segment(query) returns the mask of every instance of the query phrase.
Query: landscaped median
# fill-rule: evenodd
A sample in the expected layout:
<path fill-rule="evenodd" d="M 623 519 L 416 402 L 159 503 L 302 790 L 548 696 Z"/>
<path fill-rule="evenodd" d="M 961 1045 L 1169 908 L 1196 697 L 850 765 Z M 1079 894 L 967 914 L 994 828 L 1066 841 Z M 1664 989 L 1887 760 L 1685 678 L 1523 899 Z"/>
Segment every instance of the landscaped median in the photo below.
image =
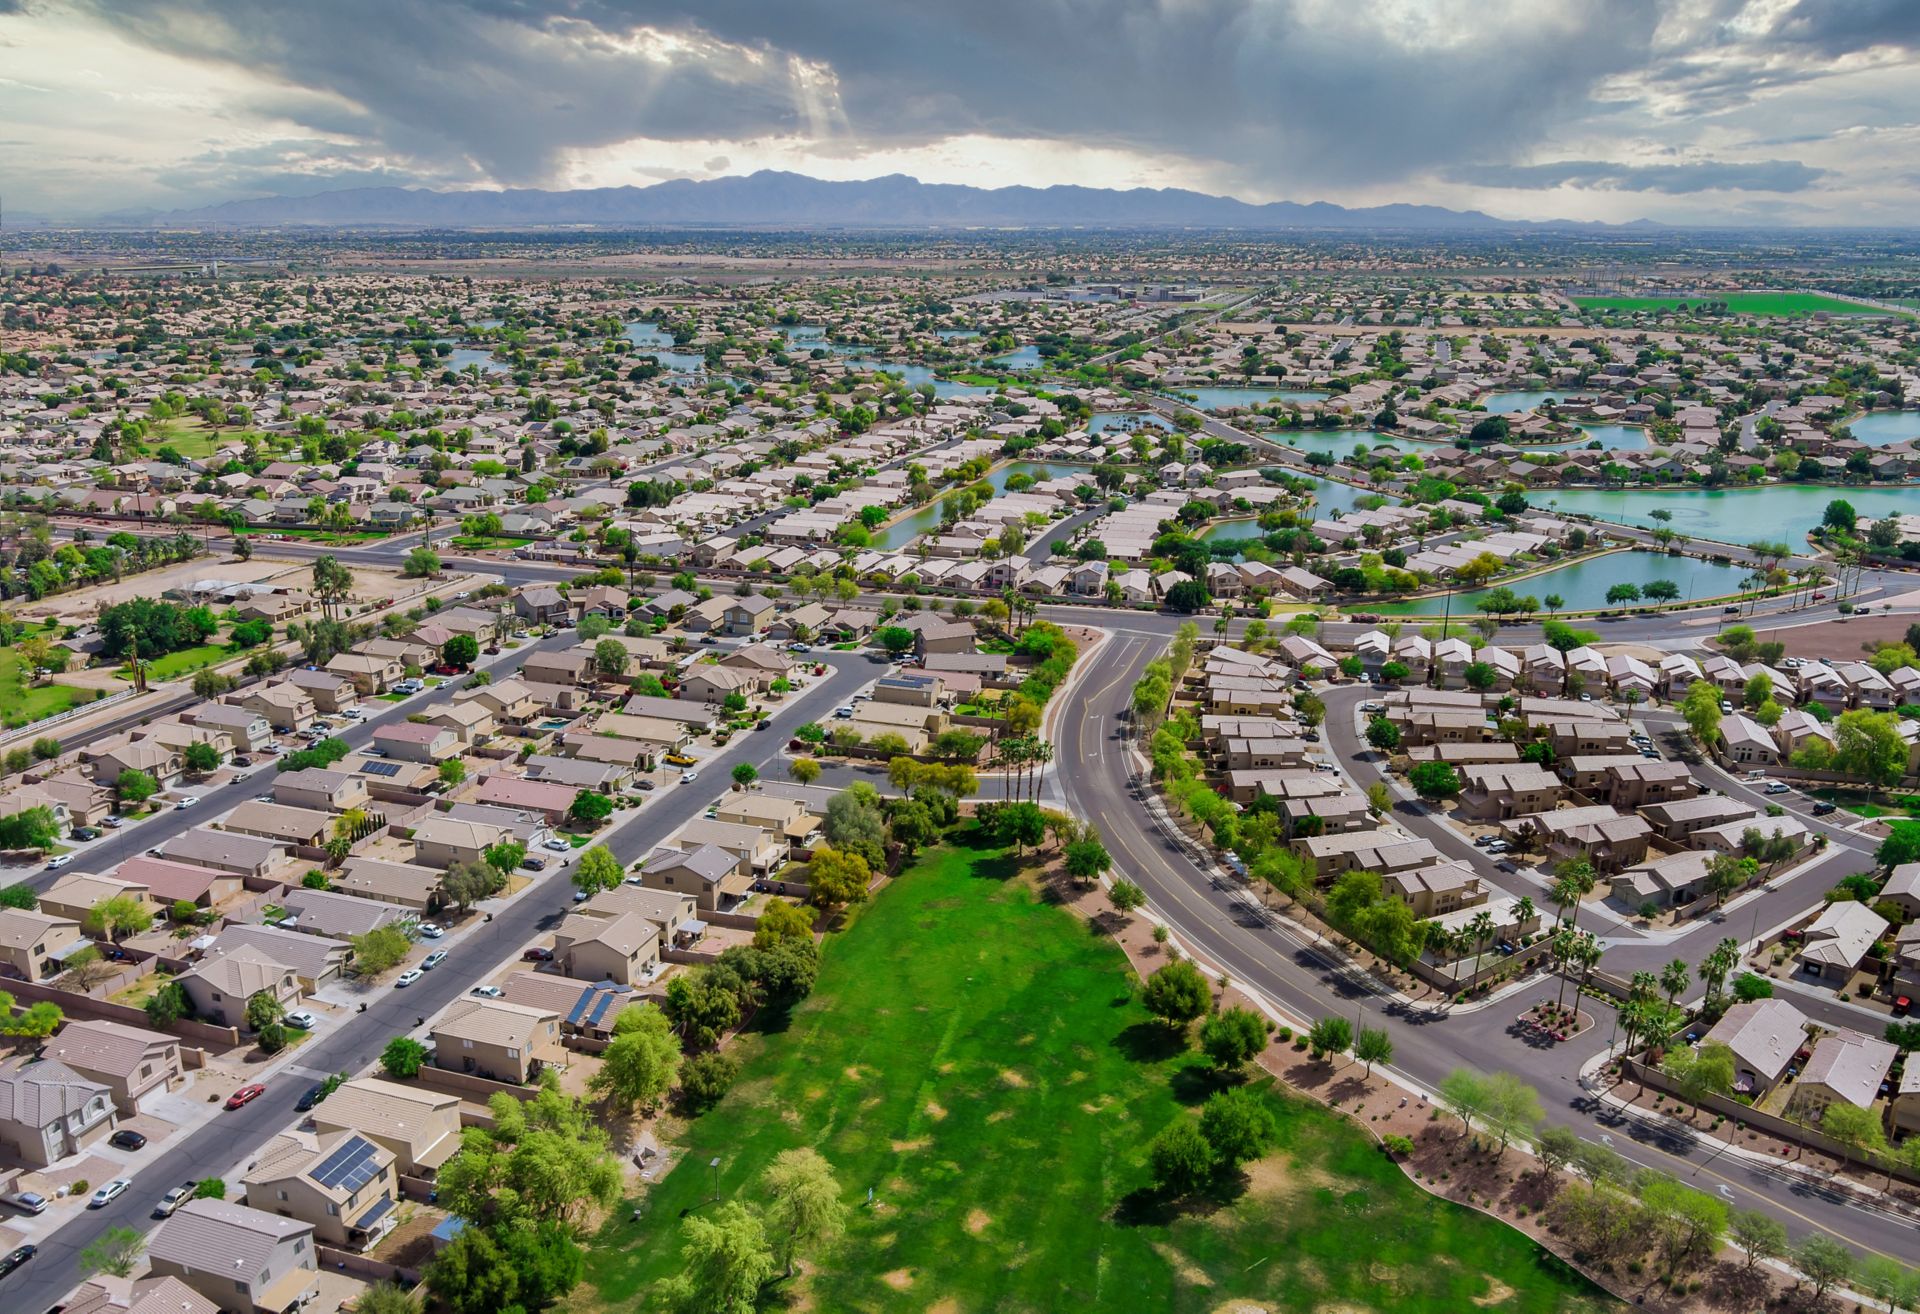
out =
<path fill-rule="evenodd" d="M 735 1043 L 745 1062 L 732 1092 L 677 1136 L 678 1165 L 645 1198 L 639 1218 L 620 1210 L 590 1249 L 586 1279 L 606 1306 L 653 1307 L 661 1284 L 682 1271 L 681 1247 L 690 1227 L 733 1218 L 732 1203 L 758 1205 L 763 1175 L 781 1152 L 809 1146 L 828 1162 L 848 1212 L 843 1238 L 805 1252 L 801 1275 L 769 1286 L 766 1303 L 824 1310 L 1214 1310 L 1241 1298 L 1271 1309 L 1569 1311 L 1612 1304 L 1514 1230 L 1419 1190 L 1360 1129 L 1261 1078 L 1227 1078 L 1144 1005 L 1121 950 L 1055 902 L 1062 890 L 1034 879 L 1039 857 L 990 846 L 971 826 L 906 870 L 828 940 L 814 992 L 790 1014 L 762 1019 Z M 1271 1152 L 1177 1192 L 1156 1186 L 1148 1147 L 1170 1127 L 1211 1127 L 1193 1112 L 1227 1089 L 1274 1121 Z"/>

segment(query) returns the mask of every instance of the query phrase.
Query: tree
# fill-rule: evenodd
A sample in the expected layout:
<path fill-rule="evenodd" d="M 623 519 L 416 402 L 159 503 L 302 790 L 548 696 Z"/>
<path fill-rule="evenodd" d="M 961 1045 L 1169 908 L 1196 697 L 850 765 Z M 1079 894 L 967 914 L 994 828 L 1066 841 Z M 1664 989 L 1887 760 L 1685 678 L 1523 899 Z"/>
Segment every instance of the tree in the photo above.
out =
<path fill-rule="evenodd" d="M 619 860 L 603 845 L 594 845 L 581 854 L 572 874 L 572 882 L 578 890 L 589 895 L 619 887 L 625 879 L 624 867 Z"/>
<path fill-rule="evenodd" d="M 203 775 L 218 769 L 221 759 L 220 751 L 210 743 L 195 742 L 187 745 L 183 753 L 184 764 L 192 772 Z"/>
<path fill-rule="evenodd" d="M 581 789 L 576 795 L 569 808 L 569 818 L 577 824 L 594 829 L 611 816 L 615 806 L 610 798 L 593 790 Z"/>
<path fill-rule="evenodd" d="M 1422 798 L 1436 801 L 1456 796 L 1460 791 L 1461 785 L 1457 774 L 1448 763 L 1437 761 L 1417 763 L 1409 772 L 1409 781 Z"/>
<path fill-rule="evenodd" d="M 621 1105 L 650 1109 L 660 1102 L 678 1079 L 681 1060 L 681 1047 L 664 1012 L 657 1007 L 629 1004 L 614 1018 L 612 1037 L 602 1055 L 602 1066 L 592 1079 L 591 1090 Z"/>
<path fill-rule="evenodd" d="M 313 594 L 321 602 L 324 618 L 331 620 L 340 604 L 350 594 L 354 581 L 353 573 L 329 554 L 316 559 L 312 565 Z"/>
<path fill-rule="evenodd" d="M 1268 1045 L 1268 1033 L 1265 1019 L 1250 1010 L 1236 1007 L 1223 1010 L 1208 1017 L 1201 1027 L 1199 1035 L 1201 1049 L 1215 1066 L 1225 1072 L 1238 1071 L 1258 1056 Z"/>
<path fill-rule="evenodd" d="M 811 757 L 799 757 L 790 761 L 787 768 L 788 775 L 798 784 L 809 785 L 819 778 L 822 769 L 818 761 Z"/>
<path fill-rule="evenodd" d="M 864 901 L 873 876 L 866 859 L 859 853 L 843 851 L 822 844 L 816 847 L 808 868 L 808 884 L 813 903 L 829 910 Z"/>
<path fill-rule="evenodd" d="M 1213 1003 L 1211 991 L 1205 979 L 1191 962 L 1182 959 L 1165 964 L 1150 975 L 1143 987 L 1142 1000 L 1148 1011 L 1176 1030 L 1184 1030 L 1193 1020 L 1210 1012 Z"/>
<path fill-rule="evenodd" d="M 1212 1152 L 1216 1169 L 1230 1171 L 1265 1154 L 1275 1139 L 1277 1128 L 1271 1111 L 1261 1094 L 1248 1087 L 1237 1087 L 1211 1095 L 1202 1108 L 1199 1129 Z"/>
<path fill-rule="evenodd" d="M 428 1264 L 425 1276 L 429 1290 L 455 1314 L 487 1314 L 491 1311 L 518 1307 L 519 1279 L 515 1267 L 507 1261 L 498 1241 L 485 1229 L 467 1226 Z"/>
<path fill-rule="evenodd" d="M 1728 1236 L 1730 1241 L 1747 1255 L 1746 1268 L 1751 1269 L 1759 1262 L 1784 1258 L 1788 1248 L 1788 1235 L 1785 1226 L 1766 1214 L 1756 1210 L 1733 1211 L 1729 1217 Z"/>
<path fill-rule="evenodd" d="M 144 932 L 152 926 L 153 914 L 141 899 L 131 895 L 122 894 L 107 897 L 89 909 L 83 924 L 90 934 L 105 935 L 113 941 L 125 934 Z"/>
<path fill-rule="evenodd" d="M 1738 1002 L 1751 1002 L 1760 999 L 1773 997 L 1773 984 L 1766 978 L 1751 972 L 1744 972 L 1733 979 L 1732 992 Z"/>
<path fill-rule="evenodd" d="M 1815 1234 L 1809 1236 L 1794 1249 L 1792 1257 L 1793 1263 L 1813 1285 L 1813 1298 L 1817 1303 L 1829 1288 L 1844 1282 L 1852 1275 L 1855 1257 L 1847 1247 L 1822 1235 Z"/>
<path fill-rule="evenodd" d="M 1649 1174 L 1639 1185 L 1640 1202 L 1653 1229 L 1668 1277 L 1685 1265 L 1708 1258 L 1718 1250 L 1726 1232 L 1729 1210 L 1724 1202 L 1661 1174 Z"/>
<path fill-rule="evenodd" d="M 519 868 L 527 856 L 527 847 L 522 841 L 510 840 L 493 845 L 483 851 L 482 856 L 486 864 L 500 874 L 503 879 Z"/>
<path fill-rule="evenodd" d="M 80 1251 L 78 1259 L 80 1270 L 88 1275 L 101 1274 L 117 1278 L 131 1277 L 145 1251 L 145 1237 L 134 1228 L 122 1226 L 108 1229 Z"/>
<path fill-rule="evenodd" d="M 662 1285 L 669 1306 L 680 1314 L 755 1314 L 760 1290 L 773 1276 L 779 1267 L 760 1217 L 738 1201 L 729 1201 L 707 1214 L 689 1213 L 683 1221 L 682 1272 Z"/>
<path fill-rule="evenodd" d="M 377 976 L 400 963 L 407 955 L 411 947 L 411 942 L 403 931 L 395 926 L 380 926 L 366 933 L 348 937 L 353 953 L 353 966 L 356 973 L 365 976 Z"/>
<path fill-rule="evenodd" d="M 208 701 L 215 699 L 228 692 L 232 687 L 232 681 L 226 676 L 211 669 L 204 669 L 194 674 L 191 686 L 196 697 Z M 241 627 L 235 627 L 237 632 Z"/>
<path fill-rule="evenodd" d="M 611 1206 L 620 1196 L 621 1172 L 606 1135 L 583 1102 L 560 1091 L 558 1075 L 550 1069 L 542 1072 L 540 1091 L 529 1101 L 498 1093 L 487 1104 L 493 1124 L 464 1132 L 461 1148 L 442 1168 L 438 1178 L 441 1205 L 469 1223 L 504 1235 L 505 1231 L 550 1222 L 577 1234 L 598 1210 Z"/>
<path fill-rule="evenodd" d="M 913 647 L 915 643 L 915 632 L 902 626 L 884 626 L 875 633 L 874 638 L 889 655 L 897 657 Z"/>
<path fill-rule="evenodd" d="M 1730 1093 L 1736 1073 L 1736 1061 L 1732 1050 L 1722 1042 L 1712 1042 L 1700 1046 L 1697 1050 L 1678 1046 L 1669 1052 L 1661 1063 L 1661 1071 L 1672 1079 L 1682 1096 L 1697 1107 L 1708 1095 L 1725 1095 Z"/>
<path fill-rule="evenodd" d="M 192 1198 L 222 1200 L 226 1198 L 227 1188 L 224 1180 L 217 1177 L 202 1178 L 196 1185 Z"/>
<path fill-rule="evenodd" d="M 1065 867 L 1068 874 L 1076 880 L 1090 885 L 1113 866 L 1111 857 L 1096 833 L 1087 833 L 1065 846 Z"/>
<path fill-rule="evenodd" d="M 1827 1106 L 1820 1116 L 1820 1129 L 1835 1140 L 1854 1152 L 1856 1156 L 1868 1161 L 1883 1154 L 1886 1148 L 1885 1136 L 1879 1114 L 1871 1109 L 1848 1103 L 1837 1101 Z"/>
<path fill-rule="evenodd" d="M 1680 710 L 1696 742 L 1708 749 L 1717 741 L 1721 716 L 1719 691 L 1709 681 L 1700 680 L 1690 685 L 1682 700 Z"/>
<path fill-rule="evenodd" d="M 795 905 L 780 899 L 768 903 L 756 922 L 753 943 L 756 948 L 766 949 L 785 940 L 803 940 L 812 942 L 813 917 Z"/>
<path fill-rule="evenodd" d="M 1550 1176 L 1574 1161 L 1582 1146 L 1581 1138 L 1570 1128 L 1556 1125 L 1544 1128 L 1538 1135 L 1535 1142 L 1535 1153 L 1541 1164 L 1543 1174 Z"/>
<path fill-rule="evenodd" d="M 1845 499 L 1836 499 L 1829 502 L 1824 509 L 1822 520 L 1824 526 L 1849 536 L 1855 532 L 1858 517 L 1854 507 Z"/>
<path fill-rule="evenodd" d="M 1834 723 L 1834 765 L 1836 769 L 1861 775 L 1871 790 L 1877 792 L 1897 784 L 1905 773 L 1908 749 L 1900 731 L 1900 718 L 1894 713 L 1863 710 L 1844 712 Z"/>
<path fill-rule="evenodd" d="M 733 767 L 730 774 L 735 785 L 743 789 L 750 787 L 759 777 L 758 769 L 752 764 L 747 762 L 740 762 Z"/>
<path fill-rule="evenodd" d="M 857 782 L 831 798 L 822 826 L 822 835 L 833 848 L 847 851 L 862 858 L 870 869 L 880 867 L 884 861 L 885 824 L 878 793 L 864 782 Z"/>
<path fill-rule="evenodd" d="M 1175 583 L 1165 594 L 1165 604 L 1169 610 L 1183 614 L 1191 614 L 1202 610 L 1211 605 L 1212 599 L 1206 584 L 1198 580 L 1190 579 Z"/>
<path fill-rule="evenodd" d="M 1484 1088 L 1486 1096 L 1483 1119 L 1489 1130 L 1496 1134 L 1502 1153 L 1512 1138 L 1531 1135 L 1543 1117 L 1537 1092 L 1531 1084 L 1511 1073 L 1498 1072 L 1486 1077 Z"/>
<path fill-rule="evenodd" d="M 464 668 L 472 665 L 480 655 L 479 639 L 469 634 L 455 634 L 442 645 L 441 652 L 442 661 L 448 665 Z"/>
<path fill-rule="evenodd" d="M 1170 1195 L 1183 1196 L 1198 1190 L 1211 1176 L 1216 1163 L 1213 1148 L 1195 1120 L 1182 1113 L 1158 1134 L 1149 1145 L 1148 1155 L 1150 1172 L 1157 1187 Z"/>
<path fill-rule="evenodd" d="M 440 781 L 448 789 L 455 789 L 467 779 L 467 769 L 463 760 L 459 758 L 450 758 L 440 762 L 437 773 Z"/>
<path fill-rule="evenodd" d="M 416 1076 L 428 1058 L 428 1051 L 424 1045 L 410 1037 L 398 1036 L 391 1039 L 382 1051 L 380 1062 L 385 1073 L 394 1080 L 407 1080 Z"/>
<path fill-rule="evenodd" d="M 260 990 L 249 996 L 245 1009 L 245 1019 L 249 1028 L 257 1032 L 263 1032 L 268 1028 L 280 1023 L 285 1016 L 285 1009 L 278 997 L 268 990 Z"/>
<path fill-rule="evenodd" d="M 367 1288 L 354 1302 L 354 1314 L 418 1314 L 417 1309 L 407 1290 L 394 1281 L 380 1281 Z"/>
<path fill-rule="evenodd" d="M 115 787 L 120 799 L 136 806 L 144 803 L 159 791 L 159 785 L 153 776 L 144 771 L 134 769 L 120 771 Z"/>
<path fill-rule="evenodd" d="M 1130 880 L 1116 879 L 1109 888 L 1108 897 L 1113 907 L 1125 917 L 1144 906 L 1146 902 L 1146 892 L 1138 885 Z"/>
<path fill-rule="evenodd" d="M 1391 1063 L 1395 1047 L 1389 1032 L 1382 1028 L 1372 1028 L 1362 1027 L 1358 1032 L 1353 1045 L 1354 1056 L 1365 1064 L 1366 1075 L 1370 1076 L 1372 1065 Z"/>
<path fill-rule="evenodd" d="M 0 849 L 45 851 L 53 848 L 60 838 L 59 823 L 52 809 L 46 806 L 33 806 L 0 819 Z M 18 890 L 31 900 L 33 896 L 32 889 L 23 884 L 8 888 Z M 31 908 L 33 904 L 29 902 L 19 907 Z M 23 896 L 15 893 L 12 898 L 17 899 Z"/>
<path fill-rule="evenodd" d="M 595 668 L 599 674 L 608 678 L 617 678 L 625 673 L 630 659 L 628 651 L 617 638 L 607 637 L 597 641 L 593 650 Z"/>
<path fill-rule="evenodd" d="M 1463 1121 L 1463 1136 L 1471 1132 L 1473 1120 L 1488 1110 L 1491 1098 L 1486 1079 L 1478 1073 L 1466 1068 L 1455 1068 L 1442 1080 L 1437 1089 L 1438 1102 Z"/>
<path fill-rule="evenodd" d="M 158 987 L 145 1003 L 144 1010 L 151 1025 L 161 1031 L 190 1013 L 190 1004 L 182 986 L 170 981 Z"/>
<path fill-rule="evenodd" d="M 1397 725 L 1383 717 L 1375 717 L 1369 721 L 1366 730 L 1366 738 L 1369 745 L 1378 750 L 1389 753 L 1398 748 L 1402 740 L 1402 733 Z"/>
<path fill-rule="evenodd" d="M 16 884 L 0 889 L 0 907 L 28 911 L 32 911 L 37 907 L 38 897 L 33 888 L 25 884 Z"/>
<path fill-rule="evenodd" d="M 886 808 L 889 836 L 909 860 L 924 846 L 934 843 L 939 838 L 940 828 L 928 803 L 916 798 L 890 800 Z"/>
<path fill-rule="evenodd" d="M 442 562 L 438 554 L 430 548 L 422 546 L 412 549 L 407 555 L 401 573 L 403 577 L 414 578 L 435 577 L 441 570 Z"/>
<path fill-rule="evenodd" d="M 441 881 L 441 895 L 464 913 L 479 901 L 492 895 L 504 887 L 505 878 L 484 864 L 457 863 L 447 870 Z"/>
<path fill-rule="evenodd" d="M 1036 803 L 1018 801 L 1003 805 L 994 813 L 991 829 L 996 842 L 1014 845 L 1017 854 L 1023 854 L 1026 848 L 1038 846 L 1045 838 L 1046 824 L 1045 815 Z"/>
<path fill-rule="evenodd" d="M 1344 1017 L 1332 1016 L 1318 1019 L 1311 1024 L 1307 1034 L 1309 1052 L 1316 1061 L 1324 1062 L 1344 1052 L 1350 1047 L 1353 1037 L 1352 1024 Z"/>
<path fill-rule="evenodd" d="M 777 1253 L 788 1277 L 793 1276 L 795 1255 L 802 1248 L 836 1239 L 845 1229 L 848 1211 L 829 1163 L 813 1148 L 794 1148 L 779 1153 L 761 1176 L 761 1190 L 766 1199 L 765 1220 L 768 1228 L 777 1238 Z"/>

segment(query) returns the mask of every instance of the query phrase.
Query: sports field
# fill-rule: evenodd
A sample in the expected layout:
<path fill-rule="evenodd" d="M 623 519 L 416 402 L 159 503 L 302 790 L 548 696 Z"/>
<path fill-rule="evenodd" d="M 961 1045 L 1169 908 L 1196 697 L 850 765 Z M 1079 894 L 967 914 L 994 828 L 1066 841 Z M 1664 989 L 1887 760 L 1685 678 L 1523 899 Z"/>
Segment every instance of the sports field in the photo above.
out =
<path fill-rule="evenodd" d="M 1418 1314 L 1615 1309 L 1613 1303 L 1513 1229 L 1420 1191 L 1357 1128 L 1313 1104 L 1263 1087 L 1279 1123 L 1279 1148 L 1236 1182 L 1191 1203 L 1168 1204 L 1149 1192 L 1145 1148 L 1155 1134 L 1219 1087 L 1197 1053 L 1180 1048 L 1137 1000 L 1124 955 L 1067 911 L 1047 904 L 1004 851 L 953 846 L 933 850 L 828 942 L 815 993 L 793 1013 L 740 1040 L 744 1069 L 729 1096 L 685 1131 L 678 1165 L 650 1194 L 639 1222 L 620 1208 L 591 1245 L 577 1310 L 660 1309 L 654 1285 L 679 1267 L 679 1218 L 719 1199 L 753 1201 L 755 1179 L 780 1150 L 811 1145 L 831 1163 L 853 1216 L 845 1238 L 809 1260 L 808 1273 L 764 1290 L 759 1309 L 968 1313 L 995 1311 L 1218 1311 L 1248 1300 L 1268 1311 Z"/>
<path fill-rule="evenodd" d="M 1631 313 L 1674 310 L 1684 305 L 1691 309 L 1713 303 L 1723 303 L 1735 314 L 1783 318 L 1802 317 L 1822 312 L 1834 315 L 1876 315 L 1888 313 L 1878 308 L 1819 294 L 1769 291 L 1708 293 L 1692 297 L 1577 296 L 1572 298 L 1582 309 Z"/>

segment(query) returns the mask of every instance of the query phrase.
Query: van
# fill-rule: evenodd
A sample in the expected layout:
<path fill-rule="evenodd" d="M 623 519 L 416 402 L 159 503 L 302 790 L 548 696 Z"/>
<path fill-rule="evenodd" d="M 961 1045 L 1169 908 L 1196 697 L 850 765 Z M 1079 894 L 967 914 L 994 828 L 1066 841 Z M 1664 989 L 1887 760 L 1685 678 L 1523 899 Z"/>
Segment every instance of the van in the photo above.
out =
<path fill-rule="evenodd" d="M 1778 795 L 1787 793 L 1791 791 L 1791 787 L 1788 783 L 1781 781 L 1774 781 L 1767 784 L 1763 792 L 1768 795 Z"/>

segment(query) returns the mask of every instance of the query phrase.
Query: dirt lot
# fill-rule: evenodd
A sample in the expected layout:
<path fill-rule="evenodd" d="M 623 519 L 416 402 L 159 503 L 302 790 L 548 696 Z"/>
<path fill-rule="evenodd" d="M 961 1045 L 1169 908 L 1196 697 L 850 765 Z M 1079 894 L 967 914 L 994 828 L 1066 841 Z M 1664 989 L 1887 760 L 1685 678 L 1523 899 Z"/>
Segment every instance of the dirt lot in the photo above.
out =
<path fill-rule="evenodd" d="M 1873 615 L 1823 620 L 1812 624 L 1770 629 L 1756 629 L 1756 639 L 1761 642 L 1779 641 L 1785 643 L 1788 656 L 1856 660 L 1865 654 L 1865 645 L 1901 641 L 1914 618 L 1910 615 L 1877 613 Z"/>
<path fill-rule="evenodd" d="M 259 553 L 246 562 L 217 554 L 130 576 L 117 583 L 105 583 L 53 597 L 18 609 L 21 620 L 57 617 L 65 623 L 84 624 L 96 617 L 101 607 L 139 597 L 158 598 L 167 591 L 210 578 L 243 583 L 267 583 L 281 587 L 307 589 L 312 581 L 311 562 Z M 420 582 L 401 579 L 397 565 L 391 569 L 354 565 L 353 601 L 366 602 L 417 590 Z"/>

